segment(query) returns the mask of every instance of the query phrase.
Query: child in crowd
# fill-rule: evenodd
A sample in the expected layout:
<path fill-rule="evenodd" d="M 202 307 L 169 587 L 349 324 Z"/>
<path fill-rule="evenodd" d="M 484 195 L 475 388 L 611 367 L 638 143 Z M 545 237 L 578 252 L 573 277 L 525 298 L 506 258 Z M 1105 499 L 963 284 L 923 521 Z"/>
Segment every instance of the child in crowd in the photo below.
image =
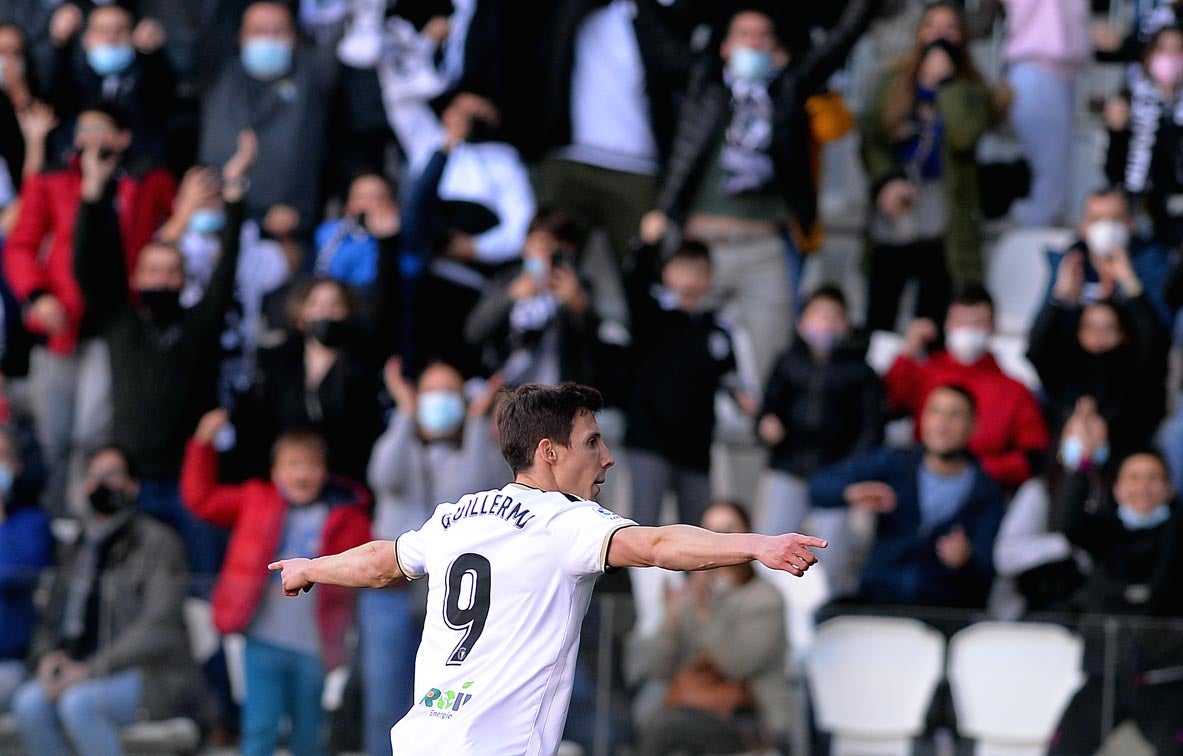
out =
<path fill-rule="evenodd" d="M 289 750 L 296 756 L 323 755 L 321 698 L 325 671 L 345 663 L 344 637 L 354 618 L 354 595 L 346 589 L 332 589 L 296 600 L 284 599 L 281 583 L 266 566 L 277 559 L 319 556 L 351 548 L 370 540 L 369 497 L 359 485 L 328 476 L 326 443 L 319 435 L 307 430 L 288 430 L 280 435 L 273 446 L 271 480 L 250 480 L 238 485 L 218 484 L 218 458 L 212 442 L 227 420 L 226 411 L 216 409 L 203 417 L 186 450 L 181 482 L 183 500 L 195 514 L 216 525 L 232 529 L 230 544 L 213 596 L 214 622 L 220 632 L 246 635 L 245 670 L 246 697 L 243 704 L 241 749 L 244 756 L 267 756 L 277 750 L 283 717 L 290 719 Z"/>

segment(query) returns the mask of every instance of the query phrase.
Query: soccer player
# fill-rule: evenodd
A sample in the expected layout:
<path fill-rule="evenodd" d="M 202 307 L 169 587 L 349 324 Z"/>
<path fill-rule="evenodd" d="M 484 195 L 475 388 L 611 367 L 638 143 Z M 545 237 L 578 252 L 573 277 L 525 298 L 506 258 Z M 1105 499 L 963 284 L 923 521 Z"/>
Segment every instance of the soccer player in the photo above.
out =
<path fill-rule="evenodd" d="M 603 403 L 597 390 L 571 383 L 552 388 L 528 383 L 511 392 L 498 412 L 500 448 L 515 477 L 505 488 L 462 496 L 458 502 L 441 504 L 421 529 L 403 534 L 395 542 L 375 541 L 336 555 L 274 562 L 269 569 L 281 571 L 284 592 L 293 596 L 318 584 L 377 589 L 405 579 L 429 578 L 427 619 L 416 663 L 417 702 L 391 732 L 395 754 L 549 755 L 556 753 L 569 707 L 580 629 L 597 576 L 612 568 L 654 566 L 675 570 L 703 570 L 753 561 L 800 576 L 817 560 L 808 548 L 825 548 L 824 540 L 796 534 L 774 536 L 717 533 L 686 525 L 644 528 L 594 503 L 613 459 L 602 439 L 595 415 Z"/>

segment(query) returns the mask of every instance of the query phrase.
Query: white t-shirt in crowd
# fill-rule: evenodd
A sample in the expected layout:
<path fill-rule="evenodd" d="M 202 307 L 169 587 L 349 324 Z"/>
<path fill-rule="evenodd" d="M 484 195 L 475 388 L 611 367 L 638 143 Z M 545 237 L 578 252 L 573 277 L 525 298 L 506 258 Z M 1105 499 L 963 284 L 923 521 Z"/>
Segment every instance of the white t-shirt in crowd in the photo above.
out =
<path fill-rule="evenodd" d="M 427 616 L 416 663 L 416 700 L 411 710 L 391 731 L 393 753 L 498 756 L 551 755 L 558 749 L 570 701 L 580 630 L 596 579 L 604 572 L 612 534 L 634 524 L 588 500 L 513 483 L 501 489 L 467 495 L 455 503 L 441 504 L 423 527 L 398 537 L 396 551 L 401 570 L 410 578 L 429 577 Z"/>

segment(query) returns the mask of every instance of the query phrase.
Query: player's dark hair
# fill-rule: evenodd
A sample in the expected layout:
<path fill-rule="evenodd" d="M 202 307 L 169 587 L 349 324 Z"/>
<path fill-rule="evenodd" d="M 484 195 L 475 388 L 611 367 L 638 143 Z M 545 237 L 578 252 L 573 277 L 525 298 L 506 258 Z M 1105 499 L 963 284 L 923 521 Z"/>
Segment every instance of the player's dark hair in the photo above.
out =
<path fill-rule="evenodd" d="M 944 390 L 951 392 L 961 397 L 968 405 L 972 416 L 976 417 L 978 412 L 977 402 L 973 395 L 965 386 L 954 383 L 947 383 L 935 387 L 929 394 L 930 398 L 933 392 Z"/>
<path fill-rule="evenodd" d="M 515 475 L 533 466 L 535 451 L 541 440 L 546 439 L 563 446 L 569 446 L 572 428 L 578 415 L 584 412 L 596 413 L 604 406 L 600 391 L 590 387 L 568 382 L 557 386 L 546 386 L 538 384 L 525 384 L 515 389 L 505 389 L 498 410 L 499 441 L 503 457 Z"/>
<path fill-rule="evenodd" d="M 293 427 L 281 432 L 272 445 L 270 455 L 270 463 L 274 465 L 280 451 L 285 448 L 298 448 L 305 449 L 319 455 L 327 466 L 328 456 L 328 447 L 324 437 L 314 430 L 304 427 Z"/>

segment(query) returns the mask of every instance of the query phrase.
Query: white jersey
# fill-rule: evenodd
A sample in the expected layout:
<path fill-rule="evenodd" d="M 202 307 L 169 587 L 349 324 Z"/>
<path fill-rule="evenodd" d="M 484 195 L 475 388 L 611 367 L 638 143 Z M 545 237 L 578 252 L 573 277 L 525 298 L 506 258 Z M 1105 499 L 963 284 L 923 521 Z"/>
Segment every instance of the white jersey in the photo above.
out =
<path fill-rule="evenodd" d="M 587 500 L 513 483 L 502 489 L 467 495 L 455 503 L 441 504 L 423 527 L 398 537 L 396 549 L 400 569 L 411 579 L 429 576 L 427 618 L 416 662 L 416 700 L 411 710 L 391 731 L 393 754 L 549 756 L 558 749 L 570 701 L 580 630 L 596 579 L 604 572 L 611 538 L 617 530 L 635 524 Z"/>

